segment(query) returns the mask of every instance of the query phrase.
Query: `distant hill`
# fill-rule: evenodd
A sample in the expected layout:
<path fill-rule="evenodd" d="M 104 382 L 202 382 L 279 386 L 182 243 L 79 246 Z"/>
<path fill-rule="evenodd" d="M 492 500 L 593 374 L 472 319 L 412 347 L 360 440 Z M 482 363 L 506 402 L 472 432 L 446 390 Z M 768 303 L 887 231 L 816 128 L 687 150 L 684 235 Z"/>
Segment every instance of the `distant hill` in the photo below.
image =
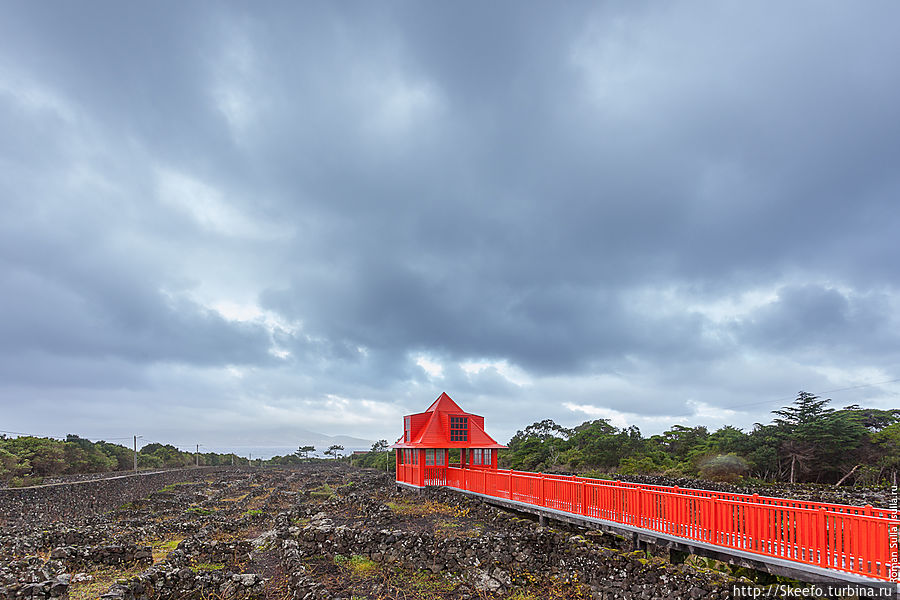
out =
<path fill-rule="evenodd" d="M 331 436 L 306 430 L 299 430 L 294 433 L 298 440 L 298 445 L 312 445 L 320 449 L 326 449 L 330 446 L 335 444 L 344 446 L 346 448 L 370 448 L 375 441 L 343 435 Z"/>

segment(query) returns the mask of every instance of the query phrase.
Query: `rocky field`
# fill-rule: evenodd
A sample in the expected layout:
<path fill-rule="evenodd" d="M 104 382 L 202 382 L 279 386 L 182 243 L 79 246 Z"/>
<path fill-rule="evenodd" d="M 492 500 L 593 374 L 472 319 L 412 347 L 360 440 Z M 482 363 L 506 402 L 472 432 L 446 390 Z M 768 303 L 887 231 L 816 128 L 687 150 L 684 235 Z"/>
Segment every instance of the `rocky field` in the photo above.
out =
<path fill-rule="evenodd" d="M 447 490 L 398 491 L 387 474 L 342 466 L 311 465 L 298 469 L 237 470 L 213 473 L 197 481 L 172 484 L 109 512 L 70 519 L 63 523 L 36 523 L 26 515 L 4 515 L 0 546 L 0 598 L 241 599 L 245 598 L 374 600 L 399 599 L 710 598 L 727 598 L 736 578 L 695 559 L 678 566 L 642 551 L 633 551 L 628 541 L 604 534 L 541 527 L 533 521 Z"/>

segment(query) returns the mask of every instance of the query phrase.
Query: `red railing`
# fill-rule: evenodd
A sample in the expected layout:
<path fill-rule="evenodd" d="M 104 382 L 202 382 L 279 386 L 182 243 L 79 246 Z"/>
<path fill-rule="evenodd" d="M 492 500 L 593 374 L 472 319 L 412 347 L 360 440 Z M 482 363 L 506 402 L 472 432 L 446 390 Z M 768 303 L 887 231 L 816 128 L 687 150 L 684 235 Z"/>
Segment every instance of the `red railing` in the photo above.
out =
<path fill-rule="evenodd" d="M 424 485 L 441 485 L 631 526 L 715 545 L 856 574 L 881 580 L 896 581 L 894 569 L 899 551 L 893 527 L 898 524 L 895 512 L 885 509 L 810 502 L 779 498 L 564 476 L 502 470 L 463 469 L 454 467 L 425 467 Z M 401 466 L 397 480 L 417 485 L 418 466 Z"/>

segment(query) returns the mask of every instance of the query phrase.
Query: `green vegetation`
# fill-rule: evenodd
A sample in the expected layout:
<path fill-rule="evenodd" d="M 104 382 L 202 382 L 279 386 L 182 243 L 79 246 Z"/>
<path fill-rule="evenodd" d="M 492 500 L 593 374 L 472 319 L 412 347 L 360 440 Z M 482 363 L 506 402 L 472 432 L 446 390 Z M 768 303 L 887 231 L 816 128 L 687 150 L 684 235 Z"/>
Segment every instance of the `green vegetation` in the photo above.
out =
<path fill-rule="evenodd" d="M 225 564 L 221 563 L 197 563 L 190 567 L 192 571 L 197 572 L 209 571 L 220 570 L 224 569 Z"/>
<path fill-rule="evenodd" d="M 298 450 L 291 454 L 283 456 L 275 456 L 265 462 L 265 464 L 272 465 L 280 465 L 287 466 L 300 464 L 317 460 L 320 459 L 310 458 L 310 454 L 316 451 L 315 447 L 311 445 L 298 446 Z"/>
<path fill-rule="evenodd" d="M 193 482 L 176 482 L 167 485 L 160 489 L 160 491 L 165 492 L 174 492 L 180 486 L 185 486 L 198 485 Z"/>
<path fill-rule="evenodd" d="M 210 509 L 199 507 L 191 507 L 185 510 L 186 514 L 187 513 L 195 514 L 201 516 L 206 516 L 212 514 L 214 511 Z"/>
<path fill-rule="evenodd" d="M 310 495 L 314 497 L 326 499 L 333 497 L 335 494 L 334 490 L 331 486 L 327 484 L 323 484 L 323 485 L 310 491 Z"/>
<path fill-rule="evenodd" d="M 357 581 L 366 581 L 376 579 L 393 589 L 402 591 L 402 598 L 415 598 L 419 600 L 438 600 L 444 598 L 459 587 L 458 579 L 448 574 L 434 574 L 427 570 L 412 571 L 401 567 L 392 568 L 385 565 L 380 565 L 366 557 L 357 555 L 350 556 L 336 555 L 333 560 L 336 566 Z"/>
<path fill-rule="evenodd" d="M 0 434 L 0 480 L 12 486 L 40 485 L 45 477 L 74 474 L 132 470 L 134 466 L 134 451 L 128 447 L 103 441 L 93 442 L 70 433 L 65 440 L 30 436 L 12 437 Z M 181 451 L 173 446 L 154 443 L 143 447 L 137 452 L 138 467 L 142 469 L 171 468 L 193 466 L 199 458 L 194 453 Z M 200 466 L 232 464 L 232 454 L 203 453 L 199 455 Z"/>
<path fill-rule="evenodd" d="M 415 516 L 438 515 L 442 515 L 454 517 L 467 517 L 470 511 L 470 508 L 462 508 L 452 505 L 431 500 L 420 501 L 418 498 L 412 499 L 403 498 L 386 504 L 393 512 L 399 515 Z"/>
<path fill-rule="evenodd" d="M 854 405 L 838 410 L 827 407 L 829 401 L 801 391 L 792 405 L 773 411 L 774 419 L 769 425 L 757 424 L 749 433 L 728 425 L 710 433 L 706 427 L 676 425 L 662 434 L 644 438 L 636 427 L 615 428 L 605 418 L 586 422 L 572 429 L 563 428 L 549 419 L 535 423 L 518 432 L 501 455 L 502 467 L 533 471 L 578 471 L 590 476 L 608 477 L 612 474 L 664 474 L 674 476 L 693 476 L 722 481 L 735 481 L 748 477 L 769 481 L 876 484 L 891 479 L 900 468 L 900 409 L 890 410 L 867 409 Z"/>
<path fill-rule="evenodd" d="M 379 569 L 378 564 L 366 557 L 358 555 L 353 555 L 349 557 L 341 555 L 335 555 L 334 560 L 334 564 L 340 567 L 359 577 L 367 578 L 373 576 Z"/>
<path fill-rule="evenodd" d="M 68 589 L 68 597 L 72 600 L 95 600 L 107 591 L 118 580 L 129 579 L 142 572 L 142 567 L 131 567 L 126 569 L 110 567 L 101 567 L 85 573 L 81 577 L 86 576 L 90 577 L 80 580 L 74 580 Z"/>
<path fill-rule="evenodd" d="M 162 540 L 152 540 L 150 544 L 152 551 L 153 564 L 163 561 L 173 550 L 175 550 L 183 538 L 174 538 L 176 539 Z"/>
<path fill-rule="evenodd" d="M 379 440 L 372 445 L 370 451 L 364 454 L 353 456 L 353 464 L 359 467 L 366 468 L 372 468 L 385 471 L 393 471 L 396 459 L 396 454 L 394 450 L 388 450 L 388 442 L 385 440 Z"/>
<path fill-rule="evenodd" d="M 330 456 L 334 459 L 338 459 L 341 458 L 341 452 L 345 449 L 343 445 L 334 444 L 324 451 L 324 455 Z"/>

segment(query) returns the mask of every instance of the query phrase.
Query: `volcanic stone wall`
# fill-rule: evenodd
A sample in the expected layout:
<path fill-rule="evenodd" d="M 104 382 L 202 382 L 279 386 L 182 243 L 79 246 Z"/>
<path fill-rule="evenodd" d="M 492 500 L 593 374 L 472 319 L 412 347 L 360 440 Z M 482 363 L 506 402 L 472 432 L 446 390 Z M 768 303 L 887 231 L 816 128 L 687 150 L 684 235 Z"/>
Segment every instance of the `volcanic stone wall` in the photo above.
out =
<path fill-rule="evenodd" d="M 187 481 L 196 481 L 213 473 L 225 470 L 233 470 L 235 467 L 201 467 L 134 474 L 81 482 L 56 484 L 32 487 L 0 489 L 0 525 L 27 524 L 40 524 L 75 519 L 108 511 L 143 497 L 168 484 Z"/>

